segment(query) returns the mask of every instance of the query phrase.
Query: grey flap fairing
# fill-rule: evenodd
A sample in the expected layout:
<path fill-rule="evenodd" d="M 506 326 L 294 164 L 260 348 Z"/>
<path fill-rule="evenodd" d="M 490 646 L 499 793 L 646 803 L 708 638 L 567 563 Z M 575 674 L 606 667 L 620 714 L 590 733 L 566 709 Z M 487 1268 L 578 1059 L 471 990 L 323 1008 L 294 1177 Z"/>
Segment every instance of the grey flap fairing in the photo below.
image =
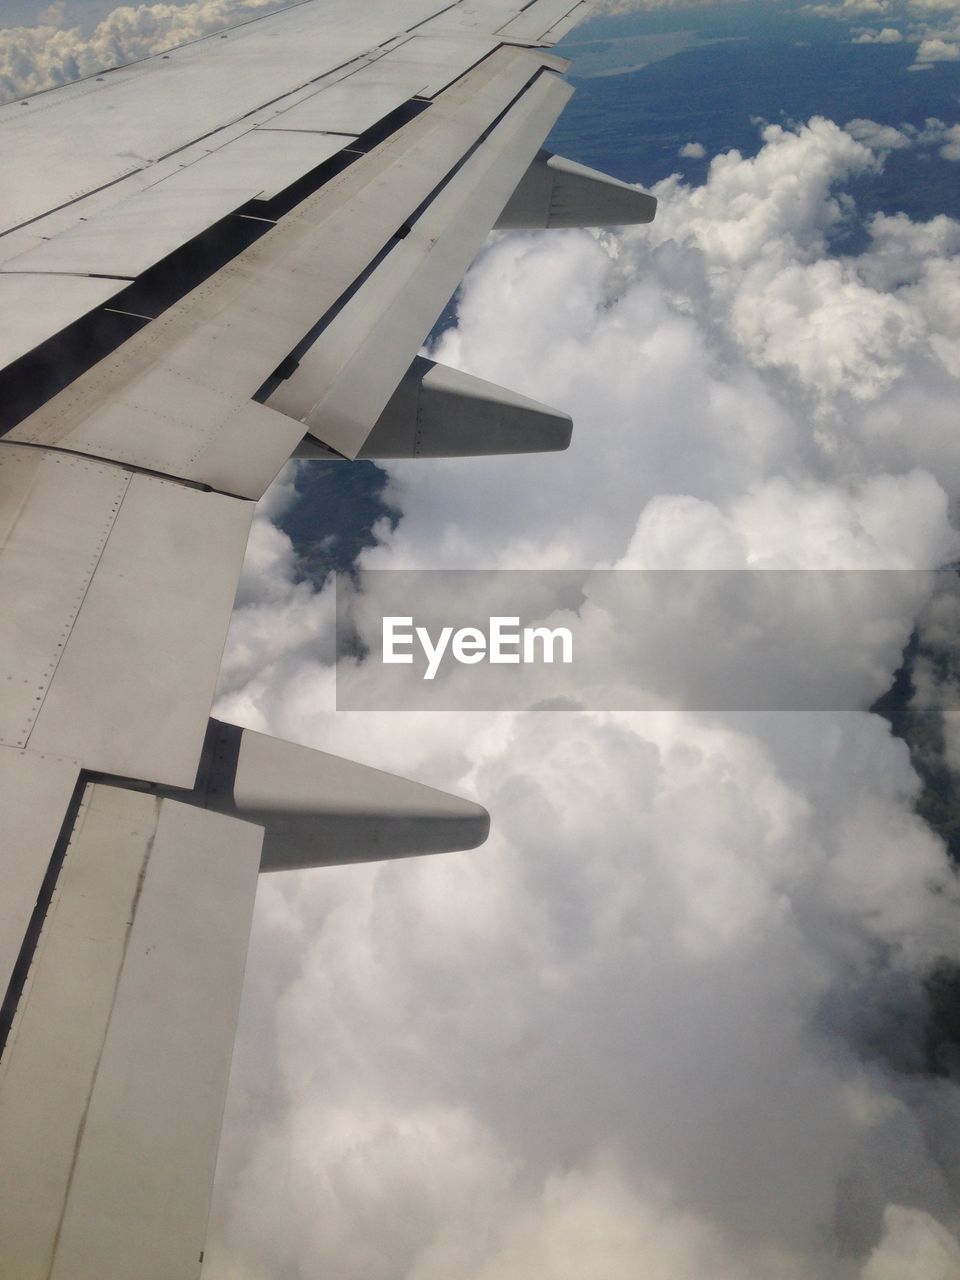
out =
<path fill-rule="evenodd" d="M 475 848 L 487 838 L 490 815 L 479 805 L 433 788 L 348 760 L 211 719 L 196 787 L 191 792 L 163 792 L 187 802 L 256 824 L 264 829 L 261 871 L 275 871 L 360 862 Z"/>
<path fill-rule="evenodd" d="M 357 458 L 396 459 L 485 456 L 560 451 L 569 447 L 573 420 L 566 414 L 480 378 L 417 356 L 360 450 Z M 297 450 L 296 457 L 328 460 L 338 458 L 308 433 Z"/>
<path fill-rule="evenodd" d="M 358 454 L 361 458 L 459 457 L 561 451 L 570 445 L 573 420 L 566 414 L 492 383 L 421 357 L 417 357 Z"/>
<path fill-rule="evenodd" d="M 533 229 L 628 225 L 650 223 L 654 218 L 657 205 L 656 198 L 601 172 L 542 150 L 534 160 L 496 222 L 496 229 Z"/>

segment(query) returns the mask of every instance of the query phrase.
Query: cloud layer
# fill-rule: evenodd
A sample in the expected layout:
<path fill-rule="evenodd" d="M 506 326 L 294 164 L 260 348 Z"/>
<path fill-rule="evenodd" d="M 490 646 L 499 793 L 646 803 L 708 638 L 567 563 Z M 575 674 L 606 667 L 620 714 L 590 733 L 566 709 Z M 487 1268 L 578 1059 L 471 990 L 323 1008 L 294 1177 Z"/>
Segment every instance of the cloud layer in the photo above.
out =
<path fill-rule="evenodd" d="M 928 69 L 938 62 L 953 62 L 960 56 L 960 0 L 827 0 L 805 5 L 803 10 L 811 15 L 855 22 L 853 42 L 867 44 L 890 44 L 908 41 L 918 45 L 913 70 Z M 866 27 L 859 24 L 863 19 L 880 25 Z"/>
<path fill-rule="evenodd" d="M 955 1280 L 960 1274 L 960 1089 L 929 1071 L 928 973 L 959 958 L 957 884 L 941 843 L 912 810 L 921 785 L 885 721 L 864 712 L 720 717 L 673 714 L 333 715 L 332 595 L 297 580 L 293 548 L 264 515 L 257 524 L 225 669 L 222 714 L 482 798 L 495 815 L 492 839 L 480 853 L 272 878 L 262 886 L 208 1267 L 214 1280 L 335 1274 L 345 1280 L 500 1280 L 711 1276 L 762 1280 Z M 910 135 L 862 120 L 848 131 L 817 118 L 797 130 L 768 127 L 757 157 L 714 156 L 704 186 L 664 181 L 655 224 L 615 235 L 574 232 L 496 237 L 470 272 L 437 357 L 571 410 L 577 422 L 572 450 L 557 457 L 393 465 L 390 495 L 404 516 L 361 561 L 366 567 L 931 568 L 956 555 L 960 457 L 955 431 L 960 225 L 878 216 L 863 254 L 842 257 L 831 246 L 854 212 L 842 184 Z M 930 599 L 878 593 L 875 601 L 901 639 L 874 657 L 886 681 L 921 607 L 930 644 L 948 644 L 957 603 L 950 587 Z M 805 643 L 811 662 L 824 661 L 846 621 L 827 610 Z M 940 661 L 921 692 L 939 708 L 958 698 Z M 677 637 L 710 664 L 709 626 Z M 293 501 L 288 474 L 271 502 Z"/>

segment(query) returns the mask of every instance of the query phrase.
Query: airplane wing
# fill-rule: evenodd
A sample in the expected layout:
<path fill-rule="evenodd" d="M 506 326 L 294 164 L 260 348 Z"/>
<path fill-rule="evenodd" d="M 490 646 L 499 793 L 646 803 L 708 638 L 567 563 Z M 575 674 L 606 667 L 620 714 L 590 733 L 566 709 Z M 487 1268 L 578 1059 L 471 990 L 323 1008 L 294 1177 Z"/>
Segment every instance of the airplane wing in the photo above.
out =
<path fill-rule="evenodd" d="M 254 505 L 290 456 L 337 458 L 441 456 L 562 449 L 570 439 L 567 415 L 419 357 L 417 350 L 491 229 L 650 221 L 653 198 L 539 149 L 572 90 L 561 78 L 567 64 L 546 50 L 589 9 L 582 0 L 309 0 L 158 56 L 0 107 L 0 595 L 0 807 L 5 890 L 0 901 L 0 1271 L 14 1280 L 167 1279 L 198 1275 L 257 878 L 261 871 L 469 848 L 484 840 L 489 820 L 482 807 L 372 769 L 210 720 L 218 670 Z"/>

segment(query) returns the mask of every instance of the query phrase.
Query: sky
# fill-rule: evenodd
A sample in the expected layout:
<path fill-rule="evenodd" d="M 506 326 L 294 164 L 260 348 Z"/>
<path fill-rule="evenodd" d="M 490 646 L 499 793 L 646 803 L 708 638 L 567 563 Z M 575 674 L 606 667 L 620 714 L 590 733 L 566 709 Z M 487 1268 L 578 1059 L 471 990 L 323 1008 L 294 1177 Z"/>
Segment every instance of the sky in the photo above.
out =
<path fill-rule="evenodd" d="M 474 853 L 267 877 L 260 888 L 205 1271 L 214 1280 L 528 1280 L 701 1280 L 959 1280 L 960 1267 L 960 1102 L 954 1048 L 934 1044 L 929 983 L 960 965 L 960 890 L 942 840 L 915 811 L 922 787 L 906 746 L 862 696 L 859 711 L 788 713 L 335 713 L 332 590 L 301 578 L 296 550 L 275 522 L 297 496 L 291 467 L 263 500 L 253 533 L 223 669 L 219 715 L 480 799 L 494 815 L 489 843 Z M 661 208 L 650 228 L 495 236 L 471 269 L 434 357 L 568 410 L 576 423 L 572 448 L 561 456 L 392 464 L 386 496 L 399 519 L 383 519 L 359 567 L 932 570 L 960 559 L 960 454 L 955 426 L 960 374 L 960 223 L 877 214 L 857 255 L 843 256 L 841 230 L 857 214 L 847 188 L 896 149 L 930 145 L 960 164 L 959 116 L 911 132 L 892 120 L 757 122 L 757 154 L 710 154 L 699 186 L 674 176 L 655 185 Z M 960 600 L 952 577 L 915 573 L 901 591 L 872 571 L 862 574 L 866 627 L 851 640 L 882 686 L 891 682 L 912 630 L 921 638 L 914 704 L 938 717 L 941 764 L 960 766 L 960 693 L 954 651 Z M 239 12 L 223 0 L 117 11 L 97 28 L 44 36 L 0 31 L 0 78 L 12 94 L 210 29 Z M 915 42 L 918 66 L 958 55 L 960 4 L 852 0 L 834 6 L 840 39 Z M 797 645 L 770 642 L 787 682 L 800 658 L 828 671 L 851 626 L 826 600 Z M 677 648 L 706 670 L 717 661 L 709 608 L 694 601 Z"/>

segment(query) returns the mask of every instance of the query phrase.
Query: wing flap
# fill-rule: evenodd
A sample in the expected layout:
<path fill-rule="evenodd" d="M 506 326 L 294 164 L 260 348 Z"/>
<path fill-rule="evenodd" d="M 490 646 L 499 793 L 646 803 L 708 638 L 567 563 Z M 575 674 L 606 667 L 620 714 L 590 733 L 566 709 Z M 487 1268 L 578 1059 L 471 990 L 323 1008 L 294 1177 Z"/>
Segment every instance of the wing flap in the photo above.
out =
<path fill-rule="evenodd" d="M 203 448 L 218 432 L 229 449 L 229 428 L 269 375 L 382 255 L 386 272 L 377 279 L 405 285 L 429 256 L 431 270 L 418 279 L 412 302 L 419 332 L 389 354 L 393 383 L 387 387 L 387 365 L 376 376 L 375 411 L 367 388 L 362 419 L 368 433 L 412 357 L 571 90 L 552 73 L 542 73 L 539 55 L 506 47 L 481 63 L 428 109 L 301 204 L 250 248 L 9 433 L 10 440 L 65 448 L 210 484 L 214 481 L 203 467 Z M 490 162 L 491 190 L 465 199 L 462 174 Z M 411 218 L 440 184 L 441 190 L 428 208 L 409 246 L 395 235 L 404 218 Z M 443 181 L 513 102 L 507 118 L 477 150 L 453 181 Z M 234 492 L 258 497 L 259 465 Z M 273 476 L 293 450 L 278 439 Z M 390 324 L 395 325 L 406 304 L 393 293 Z M 447 223 L 462 213 L 467 222 L 461 231 Z M 440 251 L 429 241 L 442 229 L 445 233 Z M 506 133 L 517 143 L 513 151 L 505 144 Z M 354 454 L 364 440 L 350 438 Z"/>
<path fill-rule="evenodd" d="M 0 1199 L 0 1224 L 5 1264 L 19 1280 L 93 1280 L 122 1275 L 152 1280 L 198 1276 L 259 864 L 262 832 L 248 824 L 151 796 L 102 785 L 89 785 L 0 1069 L 0 1167 L 18 1170 Z"/>
<path fill-rule="evenodd" d="M 270 398 L 268 404 L 303 421 L 313 436 L 345 457 L 356 458 L 441 308 L 453 292 L 572 90 L 556 77 L 548 75 L 539 78 L 450 181 L 395 248 L 340 311 L 301 360 L 300 367 Z"/>

